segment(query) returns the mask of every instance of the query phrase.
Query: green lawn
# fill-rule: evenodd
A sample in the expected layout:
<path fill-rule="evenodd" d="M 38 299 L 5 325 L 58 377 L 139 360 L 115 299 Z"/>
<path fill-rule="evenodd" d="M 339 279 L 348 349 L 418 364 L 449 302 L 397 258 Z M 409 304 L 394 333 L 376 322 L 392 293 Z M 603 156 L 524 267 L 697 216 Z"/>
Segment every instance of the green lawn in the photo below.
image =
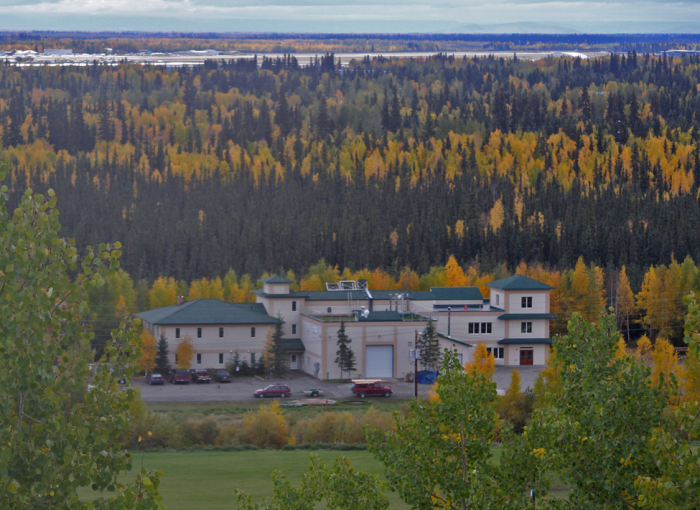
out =
<path fill-rule="evenodd" d="M 219 452 L 148 453 L 143 456 L 143 466 L 147 469 L 160 469 L 163 473 L 161 490 L 167 510 L 189 510 L 210 508 L 223 509 L 235 509 L 235 489 L 240 488 L 254 496 L 255 501 L 261 501 L 272 494 L 272 472 L 278 468 L 286 474 L 294 486 L 299 486 L 302 474 L 308 471 L 310 451 L 267 451 Z M 357 470 L 382 474 L 384 467 L 367 451 L 315 451 L 329 466 L 340 453 L 351 459 L 353 465 Z M 409 509 L 395 493 L 387 492 L 392 509 Z M 141 469 L 141 454 L 134 454 L 134 473 Z M 89 500 L 91 491 L 85 490 L 82 497 Z"/>
<path fill-rule="evenodd" d="M 235 489 L 240 488 L 253 496 L 258 503 L 272 494 L 272 471 L 280 470 L 287 475 L 293 486 L 299 487 L 302 474 L 308 471 L 310 451 L 285 451 L 261 450 L 260 451 L 226 452 L 220 451 L 134 454 L 133 475 L 124 477 L 125 482 L 140 470 L 143 456 L 143 466 L 147 469 L 160 469 L 164 474 L 161 485 L 161 492 L 168 510 L 188 510 L 208 508 L 235 509 Z M 357 470 L 379 474 L 383 479 L 383 466 L 367 451 L 350 451 L 344 452 L 319 450 L 314 452 L 330 466 L 339 454 L 349 458 Z M 567 490 L 555 476 L 552 481 L 551 494 L 557 497 L 566 497 Z M 405 509 L 410 508 L 401 501 L 397 494 L 387 491 L 391 509 Z M 499 463 L 501 452 L 500 447 L 493 447 L 493 461 Z M 81 492 L 85 500 L 90 499 L 92 491 L 86 489 Z"/>

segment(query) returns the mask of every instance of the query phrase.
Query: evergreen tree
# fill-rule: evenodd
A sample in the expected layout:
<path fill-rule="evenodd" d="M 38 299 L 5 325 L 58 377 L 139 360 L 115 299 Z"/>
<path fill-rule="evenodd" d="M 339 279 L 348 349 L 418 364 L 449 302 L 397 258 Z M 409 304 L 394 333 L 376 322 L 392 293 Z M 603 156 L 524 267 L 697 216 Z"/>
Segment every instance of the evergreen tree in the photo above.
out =
<path fill-rule="evenodd" d="M 441 356 L 435 323 L 430 318 L 423 333 L 419 335 L 418 344 L 418 348 L 420 351 L 420 362 L 424 369 L 436 370 L 441 361 Z"/>
<path fill-rule="evenodd" d="M 267 353 L 268 357 L 268 361 L 267 362 L 271 375 L 276 376 L 284 374 L 287 370 L 286 361 L 287 355 L 287 351 L 283 341 L 284 334 L 283 327 L 284 322 L 282 320 L 281 315 L 278 315 L 278 321 L 275 325 L 271 338 L 271 343 Z"/>
<path fill-rule="evenodd" d="M 156 370 L 162 375 L 166 375 L 170 371 L 171 367 L 169 363 L 169 357 L 168 359 L 169 349 L 167 339 L 164 334 L 161 334 L 158 341 L 156 358 L 155 362 L 156 366 Z"/>
<path fill-rule="evenodd" d="M 356 358 L 354 352 L 350 346 L 351 341 L 348 337 L 345 331 L 345 322 L 342 320 L 340 329 L 338 331 L 337 338 L 338 336 L 337 343 L 338 349 L 336 353 L 337 356 L 334 362 L 339 366 L 341 373 L 341 380 L 342 378 L 343 372 L 351 372 L 356 370 Z"/>

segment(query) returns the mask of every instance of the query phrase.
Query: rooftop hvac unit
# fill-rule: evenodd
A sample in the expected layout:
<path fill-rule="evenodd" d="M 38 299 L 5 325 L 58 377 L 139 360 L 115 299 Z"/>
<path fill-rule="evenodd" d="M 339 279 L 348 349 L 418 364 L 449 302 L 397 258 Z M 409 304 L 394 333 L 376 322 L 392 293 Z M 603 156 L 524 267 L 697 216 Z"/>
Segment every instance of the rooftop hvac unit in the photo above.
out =
<path fill-rule="evenodd" d="M 340 287 L 338 283 L 326 283 L 326 287 L 328 291 L 335 291 L 340 290 Z"/>
<path fill-rule="evenodd" d="M 368 288 L 368 280 L 364 279 L 359 279 L 361 280 L 357 280 L 357 289 L 360 290 L 364 290 Z"/>
<path fill-rule="evenodd" d="M 355 290 L 357 286 L 355 281 L 342 281 L 339 283 L 341 291 L 342 290 Z"/>

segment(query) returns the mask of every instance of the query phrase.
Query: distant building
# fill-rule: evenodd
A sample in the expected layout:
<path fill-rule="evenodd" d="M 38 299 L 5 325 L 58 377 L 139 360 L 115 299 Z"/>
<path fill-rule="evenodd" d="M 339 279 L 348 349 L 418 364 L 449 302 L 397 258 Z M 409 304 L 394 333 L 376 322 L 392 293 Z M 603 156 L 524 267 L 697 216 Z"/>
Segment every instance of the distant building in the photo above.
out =
<path fill-rule="evenodd" d="M 73 50 L 71 49 L 44 49 L 43 54 L 49 56 L 68 56 L 73 55 Z"/>
<path fill-rule="evenodd" d="M 416 335 L 423 332 L 431 318 L 435 323 L 441 349 L 455 349 L 463 364 L 473 360 L 474 346 L 482 342 L 500 365 L 545 365 L 549 356 L 550 339 L 550 321 L 558 318 L 550 313 L 550 287 L 520 274 L 490 283 L 491 299 L 484 299 L 478 287 L 434 287 L 429 291 L 369 290 L 365 280 L 328 284 L 326 291 L 294 291 L 289 288 L 293 282 L 278 276 L 262 279 L 263 289 L 255 291 L 257 304 L 233 304 L 214 299 L 201 299 L 136 314 L 157 339 L 163 333 L 170 341 L 171 363 L 179 338 L 192 337 L 196 355 L 191 364 L 208 368 L 223 368 L 234 351 L 253 364 L 263 352 L 265 339 L 280 317 L 283 321 L 288 355 L 287 364 L 290 370 L 300 370 L 319 378 L 340 378 L 340 370 L 335 362 L 337 334 L 343 321 L 357 359 L 357 376 L 377 378 L 400 378 L 414 369 L 409 350 L 415 349 Z"/>

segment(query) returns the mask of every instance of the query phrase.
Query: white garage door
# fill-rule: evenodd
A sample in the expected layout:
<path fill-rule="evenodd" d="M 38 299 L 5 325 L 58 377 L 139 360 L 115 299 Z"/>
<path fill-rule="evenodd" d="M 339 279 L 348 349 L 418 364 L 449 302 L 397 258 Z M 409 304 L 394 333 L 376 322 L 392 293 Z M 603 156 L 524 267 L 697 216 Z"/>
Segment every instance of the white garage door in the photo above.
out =
<path fill-rule="evenodd" d="M 393 346 L 366 346 L 366 378 L 391 378 L 394 376 L 393 363 Z"/>

